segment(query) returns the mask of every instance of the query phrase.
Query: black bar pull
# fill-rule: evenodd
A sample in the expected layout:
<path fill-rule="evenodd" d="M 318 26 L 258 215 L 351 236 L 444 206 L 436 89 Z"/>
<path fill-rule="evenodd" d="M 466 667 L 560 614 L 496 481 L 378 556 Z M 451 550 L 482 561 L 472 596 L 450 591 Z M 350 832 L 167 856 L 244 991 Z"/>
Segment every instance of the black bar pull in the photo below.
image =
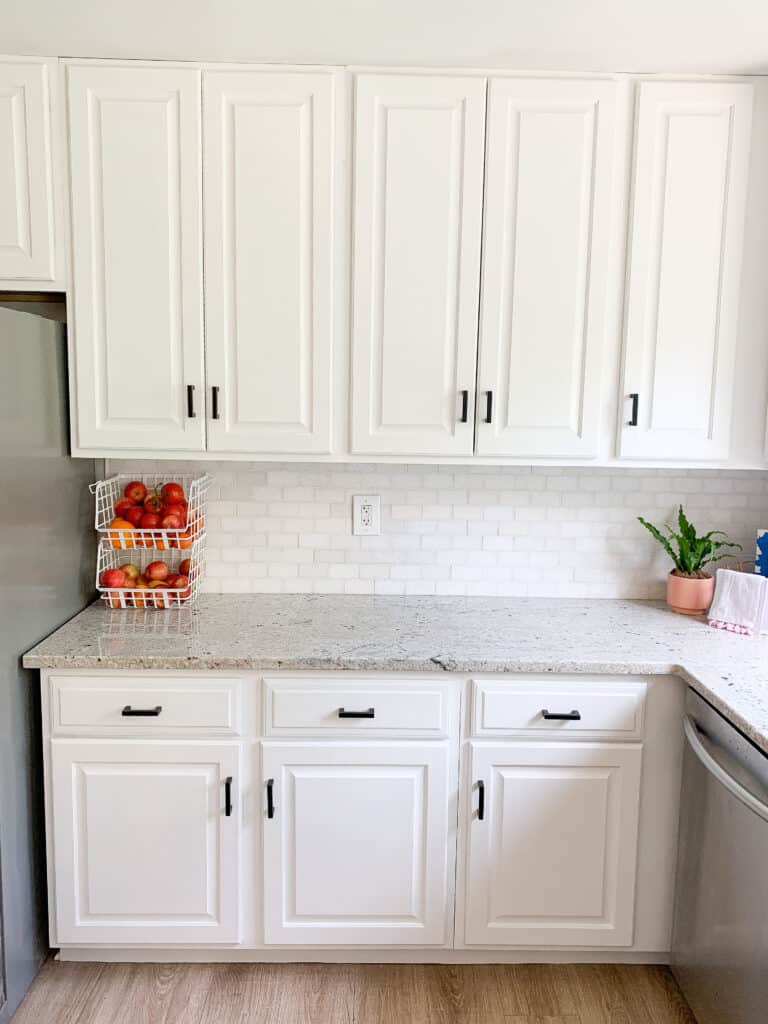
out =
<path fill-rule="evenodd" d="M 460 392 L 461 398 L 461 413 L 459 419 L 460 423 L 468 423 L 468 408 L 469 394 L 468 390 L 465 389 Z"/>
<path fill-rule="evenodd" d="M 153 708 L 148 708 L 144 709 L 138 708 L 133 708 L 130 704 L 123 707 L 121 714 L 124 717 L 158 717 L 162 710 L 162 706 L 158 705 Z"/>
<path fill-rule="evenodd" d="M 195 403 L 194 404 L 195 386 L 193 385 L 187 385 L 187 418 L 196 418 Z"/>
<path fill-rule="evenodd" d="M 217 420 L 220 418 L 219 405 L 219 386 L 212 386 L 211 390 L 212 408 L 212 419 Z"/>
<path fill-rule="evenodd" d="M 225 778 L 225 816 L 230 817 L 232 814 L 233 809 L 232 800 L 232 786 L 233 778 L 229 776 Z"/>
<path fill-rule="evenodd" d="M 581 721 L 581 715 L 579 711 L 574 709 L 569 712 L 561 712 L 563 713 L 551 712 L 546 709 L 542 709 L 541 713 L 542 717 L 546 720 L 573 721 Z"/>
<path fill-rule="evenodd" d="M 274 792 L 273 794 L 274 786 L 274 779 L 272 777 L 266 781 L 267 807 L 267 819 L 273 819 L 275 815 Z"/>
<path fill-rule="evenodd" d="M 492 423 L 493 401 L 493 391 L 486 391 L 486 412 L 484 422 L 488 424 Z"/>
<path fill-rule="evenodd" d="M 638 417 L 639 395 L 638 393 L 630 393 L 628 397 L 631 399 L 632 404 L 631 417 L 627 423 L 628 426 L 635 427 L 638 425 Z"/>
<path fill-rule="evenodd" d="M 341 719 L 374 719 L 375 715 L 375 709 L 371 707 L 365 710 L 357 711 L 347 711 L 344 707 L 338 708 L 338 717 Z"/>
<path fill-rule="evenodd" d="M 485 784 L 483 780 L 479 780 L 477 784 L 478 788 L 478 820 L 481 821 L 485 819 Z"/>

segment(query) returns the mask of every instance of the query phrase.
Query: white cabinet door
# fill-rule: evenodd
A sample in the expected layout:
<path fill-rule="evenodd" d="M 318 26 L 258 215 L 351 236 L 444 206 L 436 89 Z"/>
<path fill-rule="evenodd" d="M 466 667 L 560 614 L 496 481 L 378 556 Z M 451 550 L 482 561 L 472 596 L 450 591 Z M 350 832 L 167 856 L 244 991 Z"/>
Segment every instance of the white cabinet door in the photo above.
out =
<path fill-rule="evenodd" d="M 50 769 L 52 838 L 48 853 L 54 857 L 56 923 L 51 940 L 60 943 L 171 943 L 235 943 L 239 941 L 238 864 L 240 818 L 236 800 L 239 758 L 238 744 L 167 743 L 124 740 L 109 742 L 64 739 L 51 741 Z M 232 814 L 226 815 L 226 779 L 232 779 Z"/>
<path fill-rule="evenodd" d="M 444 944 L 448 937 L 448 747 L 448 743 L 263 743 L 262 772 L 265 788 L 272 790 L 274 817 L 265 798 L 264 845 L 264 884 L 265 942 L 271 944 L 323 945 L 328 944 Z"/>
<path fill-rule="evenodd" d="M 616 84 L 610 81 L 498 77 L 490 81 L 487 137 L 478 413 L 476 452 L 481 455 L 590 458 L 597 455 L 600 406 L 601 361 L 606 323 L 606 281 L 609 267 Z"/>
<path fill-rule="evenodd" d="M 585 743 L 514 743 L 490 745 L 471 743 L 468 859 L 466 889 L 466 943 L 499 946 L 618 946 L 632 943 L 641 753 L 641 745 Z"/>
<path fill-rule="evenodd" d="M 0 61 L 0 282 L 11 288 L 25 282 L 35 282 L 39 288 L 51 287 L 56 278 L 56 196 L 53 157 L 54 138 L 52 101 L 56 83 L 57 62 L 32 58 L 15 59 L 2 57 Z"/>
<path fill-rule="evenodd" d="M 336 295 L 341 272 L 339 256 L 344 223 L 338 200 L 343 164 L 344 127 L 338 116 L 344 105 L 343 73 L 336 71 L 297 71 L 259 69 L 242 71 L 205 71 L 203 78 L 206 345 L 208 384 L 217 388 L 217 418 L 208 420 L 209 450 L 261 453 L 326 453 L 331 451 L 331 420 L 333 344 L 343 320 Z"/>
<path fill-rule="evenodd" d="M 188 67 L 75 64 L 68 68 L 72 217 L 73 331 L 76 431 L 76 449 L 163 451 L 204 449 L 201 247 L 200 130 L 200 73 Z"/>
<path fill-rule="evenodd" d="M 485 78 L 461 75 L 359 74 L 355 78 L 353 334 L 351 427 L 354 453 L 432 455 L 467 455 L 472 454 L 483 176 Z"/>
<path fill-rule="evenodd" d="M 626 321 L 624 391 L 621 409 L 620 453 L 622 457 L 684 459 L 720 459 L 728 456 L 733 394 L 733 375 L 737 332 L 738 300 L 752 115 L 752 85 L 721 82 L 652 82 L 639 86 Z"/>

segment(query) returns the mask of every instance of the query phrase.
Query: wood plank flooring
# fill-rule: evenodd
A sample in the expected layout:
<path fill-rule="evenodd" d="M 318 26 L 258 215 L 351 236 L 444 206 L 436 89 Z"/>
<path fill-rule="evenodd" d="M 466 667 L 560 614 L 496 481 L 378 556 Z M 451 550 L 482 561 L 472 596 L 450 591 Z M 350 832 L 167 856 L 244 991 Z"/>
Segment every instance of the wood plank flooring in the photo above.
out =
<path fill-rule="evenodd" d="M 519 965 L 499 966 L 255 964 L 211 965 L 127 965 L 63 964 L 49 960 L 14 1017 L 12 1024 L 696 1024 L 669 971 L 664 967 L 592 965 Z"/>

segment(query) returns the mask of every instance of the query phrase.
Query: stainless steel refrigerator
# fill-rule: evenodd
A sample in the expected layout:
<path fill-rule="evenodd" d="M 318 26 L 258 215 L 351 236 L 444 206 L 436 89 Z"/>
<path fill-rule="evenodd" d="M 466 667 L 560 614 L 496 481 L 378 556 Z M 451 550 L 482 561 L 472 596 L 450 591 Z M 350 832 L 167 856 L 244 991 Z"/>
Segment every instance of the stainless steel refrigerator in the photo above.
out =
<path fill-rule="evenodd" d="M 92 597 L 95 551 L 88 483 L 96 478 L 94 462 L 69 458 L 66 346 L 63 306 L 53 303 L 0 308 L 0 1024 L 8 1022 L 48 953 L 38 674 L 20 668 L 20 655 L 86 605 Z"/>

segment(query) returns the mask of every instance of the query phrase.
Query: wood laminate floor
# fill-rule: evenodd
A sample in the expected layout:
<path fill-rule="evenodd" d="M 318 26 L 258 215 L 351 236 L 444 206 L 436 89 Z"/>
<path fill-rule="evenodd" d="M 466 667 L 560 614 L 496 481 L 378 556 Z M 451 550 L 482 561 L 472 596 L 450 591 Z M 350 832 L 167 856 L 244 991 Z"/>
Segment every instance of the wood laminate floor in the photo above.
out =
<path fill-rule="evenodd" d="M 585 965 L 438 966 L 434 965 L 129 965 L 65 964 L 48 961 L 15 1016 L 11 1024 L 696 1024 L 669 971 L 665 967 Z"/>

